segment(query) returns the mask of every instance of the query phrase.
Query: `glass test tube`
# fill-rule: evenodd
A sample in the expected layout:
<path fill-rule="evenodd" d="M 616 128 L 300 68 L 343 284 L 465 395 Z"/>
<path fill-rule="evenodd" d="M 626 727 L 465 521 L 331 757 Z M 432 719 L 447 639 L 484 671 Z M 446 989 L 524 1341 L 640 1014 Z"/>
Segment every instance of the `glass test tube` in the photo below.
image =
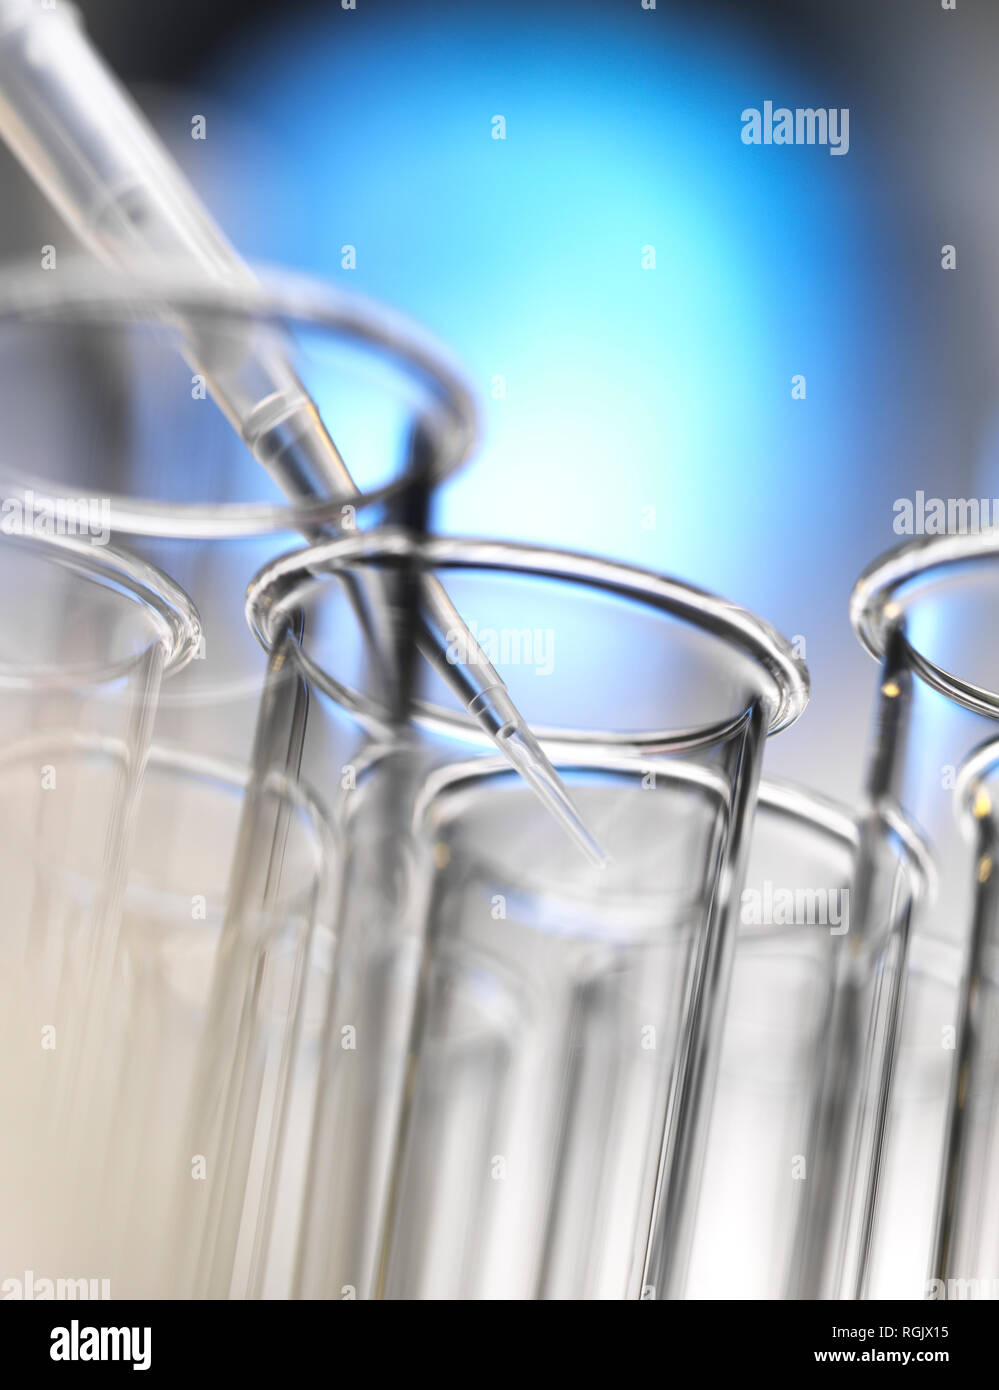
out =
<path fill-rule="evenodd" d="M 61 263 L 58 275 L 46 277 L 13 266 L 0 274 L 0 401 L 7 424 L 0 452 L 0 493 L 11 507 L 59 510 L 65 527 L 89 536 L 125 538 L 134 551 L 172 576 L 192 595 L 202 617 L 202 638 L 194 659 L 162 693 L 156 740 L 213 757 L 248 761 L 266 672 L 259 649 L 242 618 L 246 584 L 263 563 L 307 538 L 373 524 L 397 493 L 410 466 L 414 421 L 434 421 L 435 448 L 428 462 L 428 485 L 436 486 L 466 461 L 476 437 L 476 416 L 469 393 L 441 350 L 419 330 L 381 306 L 308 278 L 272 271 L 258 284 L 211 284 L 164 265 L 125 280 L 86 263 Z M 280 345 L 287 371 L 309 392 L 330 424 L 360 494 L 289 498 L 250 449 L 278 454 L 295 441 L 293 425 L 277 426 L 254 443 L 238 434 L 213 398 L 214 378 L 241 382 L 260 341 Z"/>
<path fill-rule="evenodd" d="M 0 276 L 0 391 L 8 424 L 0 464 L 5 504 L 100 542 L 125 533 L 135 548 L 181 577 L 203 606 L 201 635 L 191 662 L 171 680 L 156 713 L 157 756 L 250 763 L 257 717 L 268 678 L 259 648 L 242 618 L 246 581 L 264 561 L 305 536 L 370 524 L 391 503 L 411 463 L 415 427 L 432 427 L 434 449 L 420 464 L 432 486 L 465 461 L 475 437 L 475 413 L 467 390 L 426 335 L 379 306 L 303 278 L 272 273 L 261 286 L 213 285 L 192 280 L 183 270 L 150 266 L 139 279 L 120 280 L 83 263 L 63 266 L 51 281 L 11 269 Z M 279 343 L 291 370 L 335 424 L 360 494 L 289 502 L 215 405 L 206 368 L 232 382 L 260 338 Z M 253 1213 L 256 1145 L 230 1137 L 238 1152 L 225 1175 L 214 1151 L 206 1181 L 219 1201 L 183 1206 L 190 1194 L 181 1183 L 178 1229 L 198 1252 L 212 1289 L 228 1290 L 230 1275 L 243 1291 L 281 1287 L 279 1270 L 257 1250 L 251 1271 L 242 1268 L 245 1236 L 232 1212 Z M 272 916 L 292 811 L 271 785 L 280 772 L 268 765 L 266 784 L 253 785 L 254 800 L 273 819 L 267 883 L 248 878 L 245 867 L 223 857 L 235 885 L 224 897 L 227 932 L 258 940 L 262 970 L 270 949 L 258 925 Z M 186 782 L 161 776 L 141 818 L 139 852 L 181 866 L 191 857 Z M 241 1035 L 253 1061 L 240 1115 L 271 1113 L 263 1089 L 269 1083 L 253 1025 Z M 225 1029 L 202 1033 L 198 1065 L 203 1100 L 216 1095 L 218 1076 L 232 1076 L 224 1059 L 212 1078 L 211 1066 Z M 169 1273 L 150 1257 L 143 1287 L 187 1289 L 184 1259 L 176 1253 Z M 159 972 L 184 969 L 187 935 L 163 931 L 159 936 Z M 219 1215 L 221 1182 L 227 1195 L 212 1256 L 204 1255 L 204 1211 Z M 284 772 L 294 780 L 298 757 L 291 719 Z M 172 1083 L 178 1097 L 189 1082 L 180 1065 Z M 190 1141 L 210 1149 L 203 1120 Z M 254 906 L 247 885 L 253 881 L 261 897 Z M 197 362 L 187 361 L 194 338 Z"/>
<path fill-rule="evenodd" d="M 698 1149 L 730 954 L 730 901 L 765 734 L 796 718 L 807 698 L 805 673 L 782 640 L 744 611 L 659 576 L 586 556 L 486 541 L 418 540 L 400 529 L 311 546 L 268 567 L 251 587 L 247 612 L 267 647 L 272 650 L 292 613 L 304 614 L 305 638 L 291 657 L 311 687 L 305 762 L 340 769 L 340 823 L 345 867 L 324 1062 L 313 1140 L 310 1187 L 302 1224 L 298 1292 L 307 1297 L 374 1297 L 400 1291 L 400 1200 L 425 1047 L 435 1022 L 436 934 L 426 908 L 435 848 L 411 827 L 428 768 L 450 768 L 483 739 L 474 723 L 450 703 L 447 686 L 419 665 L 413 673 L 421 685 L 403 736 L 394 735 L 385 706 L 364 682 L 364 641 L 343 601 L 343 577 L 361 569 L 397 572 L 401 565 L 440 575 L 545 744 L 599 840 L 608 837 L 609 867 L 597 869 L 568 841 L 534 798 L 486 758 L 477 764 L 494 779 L 484 808 L 502 807 L 502 817 L 483 837 L 498 859 L 498 894 L 509 904 L 505 933 L 529 886 L 539 883 L 540 912 L 587 912 L 604 912 L 613 938 L 616 896 L 632 886 L 645 891 L 655 969 L 616 987 L 613 969 L 594 971 L 597 1010 L 613 1030 L 617 996 L 650 991 L 651 1022 L 660 1018 L 668 1064 L 648 1067 L 641 1172 L 622 1199 L 644 1213 L 645 1231 L 630 1228 L 626 1279 L 618 1294 L 642 1292 L 649 1226 L 656 1205 L 683 1231 L 696 1183 Z M 595 775 L 598 786 L 618 776 L 633 799 L 631 816 L 605 815 L 587 769 L 600 753 L 628 766 Z M 681 797 L 636 795 L 634 773 L 652 778 L 658 761 L 690 764 L 692 776 Z M 674 1241 L 652 1254 L 664 1288 L 683 1261 Z M 640 837 L 641 815 L 652 805 L 663 808 L 655 842 Z M 468 909 L 495 933 L 490 894 L 483 891 Z M 560 1256 L 539 1285 L 554 1290 L 570 1260 Z M 524 942 L 558 938 L 552 922 L 545 931 L 524 929 Z M 452 828 L 459 839 L 469 820 L 457 817 Z M 639 1056 L 641 1035 L 624 1033 Z M 583 994 L 571 1006 L 586 1017 Z M 456 846 L 449 863 L 464 863 Z"/>
<path fill-rule="evenodd" d="M 999 1217 L 994 1180 L 996 1147 L 999 1136 L 999 905 L 996 898 L 999 864 L 996 806 L 999 784 L 999 743 L 992 741 L 976 751 L 960 771 L 955 792 L 955 813 L 973 850 L 972 917 L 954 1023 L 954 1056 L 938 1202 L 936 1232 L 926 1296 L 936 1299 L 999 1299 Z"/>
<path fill-rule="evenodd" d="M 94 1177 L 106 1139 L 101 1078 L 107 1043 L 104 1022 L 114 1005 L 124 893 L 136 814 L 160 683 L 190 660 L 200 638 L 197 614 L 185 593 L 157 570 L 118 549 L 42 533 L 5 535 L 0 540 L 0 580 L 11 597 L 0 624 L 0 839 L 5 887 L 2 987 L 2 1187 L 10 1220 L 4 1232 L 3 1265 L 16 1269 L 70 1271 L 89 1239 Z"/>
<path fill-rule="evenodd" d="M 763 782 L 760 789 L 745 882 L 718 1084 L 715 1095 L 687 1296 L 698 1299 L 782 1299 L 793 1282 L 794 1236 L 803 1196 L 813 1178 L 812 1126 L 841 955 L 851 950 L 852 897 L 859 834 L 854 818 L 844 809 L 791 785 Z M 911 833 L 895 837 L 898 858 L 894 892 L 886 900 L 892 919 L 908 915 L 933 880 L 925 852 Z"/>
<path fill-rule="evenodd" d="M 894 1169 L 892 1089 L 903 1029 L 913 923 L 906 916 L 893 922 L 884 909 L 883 889 L 892 859 L 892 823 L 912 825 L 929 848 L 939 878 L 938 897 L 921 905 L 916 932 L 967 951 L 972 926 L 974 869 L 973 853 L 961 836 L 952 810 L 953 784 L 968 754 L 992 733 L 999 710 L 999 673 L 992 644 L 980 639 L 995 621 L 999 546 L 994 535 L 937 536 L 907 544 L 874 563 L 857 582 L 851 603 L 851 618 L 861 641 L 880 664 L 875 722 L 870 752 L 853 908 L 853 952 L 843 955 L 816 1123 L 816 1164 L 805 1196 L 797 1244 L 795 1289 L 799 1296 L 860 1298 L 871 1293 L 877 1265 L 888 1268 L 878 1223 L 897 1229 L 899 1204 L 903 1202 L 910 1232 L 918 1231 L 921 1253 L 910 1260 L 904 1293 L 898 1285 L 894 1296 L 924 1297 L 924 1271 L 932 1261 L 935 1185 L 925 1165 L 914 1166 L 908 1179 L 891 1187 L 884 1177 Z M 926 1132 L 921 1145 L 930 1147 L 944 1136 Z"/>
<path fill-rule="evenodd" d="M 60 376 L 69 399 L 91 402 L 97 436 L 109 448 L 94 451 L 105 471 L 91 478 L 96 491 L 111 481 L 110 522 L 133 532 L 135 545 L 159 556 L 194 587 L 207 609 L 207 632 L 192 665 L 161 703 L 156 723 L 157 754 L 243 761 L 249 768 L 250 835 L 225 862 L 231 874 L 221 944 L 207 955 L 215 978 L 203 1007 L 213 1026 L 200 1031 L 193 1110 L 185 1119 L 185 1151 L 206 1153 L 206 1199 L 190 1203 L 189 1184 L 181 1183 L 170 1272 L 149 1273 L 161 1286 L 217 1294 L 281 1289 L 281 1271 L 260 1250 L 247 1270 L 243 1251 L 254 1216 L 253 1184 L 260 1137 L 250 1142 L 248 1115 L 283 1114 L 262 1095 L 268 1080 L 253 1013 L 259 1001 L 245 1001 L 236 982 L 257 979 L 271 949 L 261 924 L 274 915 L 274 889 L 284 876 L 290 806 L 272 792 L 275 776 L 297 785 L 307 690 L 302 680 L 287 682 L 280 657 L 267 666 L 243 619 L 243 593 L 254 567 L 299 535 L 371 524 L 401 493 L 418 448 L 420 484 L 431 488 L 464 461 L 474 437 L 474 413 L 466 389 L 420 335 L 381 310 L 307 282 L 286 281 L 255 296 L 194 286 L 168 277 L 133 285 L 72 277 L 54 302 L 17 299 L 10 350 L 38 337 L 51 346 L 82 340 Z M 279 326 L 298 350 L 293 361 L 311 390 L 337 418 L 358 454 L 357 475 L 371 486 L 348 504 L 225 501 L 225 497 L 273 493 L 265 474 L 208 400 L 190 392 L 173 320 L 208 324 L 216 353 L 228 332 L 235 353 L 258 325 Z M 186 822 L 165 791 L 185 784 L 159 779 L 160 795 L 148 802 L 141 832 L 164 860 L 183 862 L 190 846 Z M 88 365 L 107 364 L 112 387 L 92 392 Z M 211 501 L 183 502 L 193 477 Z M 72 465 L 58 482 L 44 484 L 48 497 L 68 489 Z M 42 495 L 20 475 L 13 496 Z M 166 466 L 174 455 L 184 460 L 184 477 L 173 477 Z M 266 767 L 253 753 L 255 739 L 268 744 Z M 38 439 L 32 454 L 49 456 L 50 443 Z M 29 434 L 38 423 L 29 410 L 22 421 Z M 184 937 L 162 934 L 182 952 Z M 289 1201 L 286 1182 L 273 1201 Z"/>
<path fill-rule="evenodd" d="M 103 1237 L 123 1268 L 120 1281 L 134 1296 L 191 1296 L 199 1288 L 177 1253 L 194 1246 L 209 1261 L 221 1241 L 231 1242 L 226 1291 L 237 1295 L 285 1294 L 290 1278 L 292 1222 L 286 1208 L 296 1209 L 305 1152 L 285 1143 L 286 1134 L 311 1113 L 318 1049 L 318 1029 L 331 955 L 332 906 L 339 856 L 323 811 L 294 780 L 273 771 L 265 787 L 247 788 L 245 769 L 154 747 L 137 826 L 137 844 L 126 894 L 122 937 L 125 960 L 120 1019 L 120 1066 L 108 1084 L 123 1115 L 115 1166 L 105 1180 Z M 244 950 L 253 949 L 254 992 L 240 1024 L 244 1065 L 259 1077 L 252 1094 L 222 1071 L 209 1078 L 223 1110 L 231 1092 L 241 1100 L 233 1141 L 224 1156 L 213 1146 L 211 1132 L 192 1129 L 192 1110 L 203 1082 L 203 1058 L 215 1052 L 214 1035 L 229 1022 L 219 1010 L 217 978 L 244 965 L 231 946 L 234 934 Z M 245 798 L 258 797 L 272 824 L 282 825 L 280 853 L 270 864 L 266 896 L 247 892 L 239 835 Z M 151 831 L 166 814 L 179 818 L 180 831 L 165 850 Z M 228 1181 L 223 1187 L 216 1170 L 225 1165 Z"/>
<path fill-rule="evenodd" d="M 696 1022 L 698 955 L 709 932 L 719 858 L 724 852 L 731 766 L 665 756 L 642 763 L 594 749 L 560 765 L 582 810 L 609 840 L 610 864 L 603 870 L 582 870 L 555 845 L 506 772 L 494 763 L 450 766 L 427 779 L 420 832 L 434 867 L 425 940 L 425 999 L 416 1032 L 411 1098 L 401 1138 L 397 1187 L 385 1259 L 385 1298 L 626 1298 L 640 1295 L 666 1120 Z"/>

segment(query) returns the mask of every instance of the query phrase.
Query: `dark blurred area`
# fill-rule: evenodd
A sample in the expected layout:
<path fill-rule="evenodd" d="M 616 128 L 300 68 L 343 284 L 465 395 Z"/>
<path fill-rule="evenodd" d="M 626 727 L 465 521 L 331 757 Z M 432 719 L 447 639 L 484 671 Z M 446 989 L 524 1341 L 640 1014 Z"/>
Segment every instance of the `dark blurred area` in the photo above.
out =
<path fill-rule="evenodd" d="M 227 49 L 239 32 L 269 18 L 340 8 L 339 0 L 328 0 L 324 6 L 283 3 L 279 0 L 215 0 L 207 6 L 198 0 L 173 0 L 169 5 L 148 7 L 123 0 L 80 0 L 78 6 L 92 35 L 110 62 L 130 81 L 185 81 L 199 65 L 210 62 L 214 51 Z M 816 4 L 806 0 L 698 0 L 699 11 L 717 14 L 721 26 L 733 18 L 758 24 L 762 30 L 779 30 L 785 42 L 809 47 L 820 45 L 834 62 L 839 52 L 846 61 L 856 48 L 843 22 L 849 11 L 870 12 L 870 4 Z M 416 8 L 411 0 L 358 0 L 359 8 L 372 12 L 376 23 L 390 27 L 399 16 Z M 463 0 L 438 0 L 421 6 L 427 27 L 446 28 L 449 10 L 468 10 Z M 536 13 L 547 6 L 528 0 L 513 0 L 502 7 L 505 14 Z M 569 12 L 560 4 L 567 28 L 588 23 L 587 6 L 575 6 Z M 903 0 L 880 0 L 879 11 L 906 10 Z M 670 11 L 691 8 L 660 0 L 656 8 L 668 17 Z"/>

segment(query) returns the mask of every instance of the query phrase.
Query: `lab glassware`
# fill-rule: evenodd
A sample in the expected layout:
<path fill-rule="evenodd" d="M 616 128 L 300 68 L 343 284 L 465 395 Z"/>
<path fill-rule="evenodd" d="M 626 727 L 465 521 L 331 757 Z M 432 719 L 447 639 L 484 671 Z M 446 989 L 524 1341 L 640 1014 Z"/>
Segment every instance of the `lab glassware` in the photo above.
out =
<path fill-rule="evenodd" d="M 246 583 L 263 563 L 306 537 L 373 524 L 398 492 L 410 468 L 414 429 L 432 430 L 433 444 L 426 461 L 427 487 L 435 487 L 462 465 L 475 443 L 476 413 L 470 394 L 444 353 L 408 322 L 363 298 L 306 278 L 273 272 L 260 284 L 218 285 L 147 263 L 142 278 L 125 279 L 76 261 L 49 278 L 11 266 L 0 275 L 0 399 L 7 424 L 0 452 L 0 479 L 5 505 L 38 517 L 52 514 L 63 530 L 100 542 L 123 536 L 136 552 L 171 575 L 194 597 L 202 617 L 202 637 L 193 659 L 162 694 L 156 740 L 246 763 L 264 680 L 264 662 L 242 616 Z M 279 334 L 284 360 L 326 415 L 334 416 L 361 495 L 287 499 L 215 405 L 203 374 L 184 359 L 185 336 L 194 327 L 227 370 L 245 361 L 251 342 L 262 334 Z M 294 431 L 286 424 L 286 446 L 294 442 Z"/>
<path fill-rule="evenodd" d="M 816 1103 L 841 957 L 852 950 L 852 894 L 859 836 L 855 817 L 846 809 L 791 784 L 764 782 L 760 787 L 745 883 L 741 893 L 739 928 L 718 1080 L 714 1100 L 687 1297 L 711 1299 L 783 1299 L 795 1288 L 794 1239 L 802 1198 L 813 1180 Z M 932 868 L 925 849 L 909 827 L 899 825 L 892 840 L 897 857 L 884 900 L 888 932 L 933 888 Z"/>
<path fill-rule="evenodd" d="M 0 0 L 0 134 L 86 245 L 105 262 L 134 275 L 152 258 L 170 261 L 196 283 L 253 287 L 254 275 L 230 245 L 142 115 L 89 43 L 78 21 L 28 0 Z M 289 497 L 336 497 L 352 503 L 360 492 L 316 405 L 288 359 L 279 333 L 269 326 L 247 338 L 242 353 L 219 352 L 213 327 L 185 320 L 186 353 L 227 419 L 258 461 Z M 438 584 L 430 582 L 423 593 L 419 644 L 536 792 L 586 853 L 600 856 L 536 740 L 519 715 L 496 672 Z M 441 650 L 446 629 L 463 626 L 465 655 L 460 663 L 445 663 Z"/>
<path fill-rule="evenodd" d="M 225 1296 L 286 1296 L 290 1283 L 294 1221 L 304 1177 L 304 1142 L 297 1153 L 289 1138 L 311 1113 L 318 1057 L 318 1030 L 331 956 L 332 906 L 339 858 L 325 812 L 304 783 L 272 770 L 264 787 L 248 784 L 246 769 L 168 749 L 153 748 L 124 903 L 122 997 L 114 1025 L 120 1042 L 107 1085 L 116 1112 L 124 1114 L 110 1172 L 104 1176 L 100 1241 L 120 1263 L 120 1284 L 139 1296 L 194 1296 L 202 1286 L 182 1256 L 192 1249 Z M 244 802 L 252 795 L 281 832 L 280 844 L 266 865 L 266 892 L 257 893 L 241 862 L 239 835 Z M 255 987 L 239 1020 L 229 1020 L 220 1007 L 220 978 L 252 968 Z M 239 1047 L 226 1054 L 211 1041 L 232 1027 Z M 206 1055 L 220 1062 L 210 1076 L 203 1073 Z M 207 1089 L 213 1104 L 196 1109 Z M 251 968 L 238 952 L 253 953 Z"/>
<path fill-rule="evenodd" d="M 999 791 L 999 743 L 993 741 L 976 750 L 960 770 L 954 796 L 954 811 L 973 856 L 971 923 L 953 1026 L 954 1059 L 939 1187 L 936 1230 L 926 1293 L 931 1298 L 999 1299 L 999 1208 L 996 1203 L 994 1178 L 999 1092 L 999 992 L 999 905 L 996 898 L 999 851 L 995 802 Z"/>
<path fill-rule="evenodd" d="M 0 651 L 0 806 L 5 908 L 1 1020 L 4 1037 L 2 1080 L 4 1206 L 13 1215 L 5 1233 L 5 1263 L 15 1268 L 64 1268 L 87 1219 L 87 1204 L 75 1202 L 79 1172 L 91 1159 L 105 1046 L 104 1024 L 115 993 L 125 886 L 159 686 L 190 662 L 201 635 L 196 610 L 182 590 L 152 566 L 118 549 L 36 529 L 0 537 L 0 576 L 11 601 L 4 605 Z"/>
<path fill-rule="evenodd" d="M 798 1296 L 860 1298 L 870 1292 L 871 1256 L 882 1244 L 878 1232 L 882 1211 L 896 1199 L 884 1179 L 894 1076 L 902 1030 L 912 930 L 968 951 L 973 915 L 974 856 L 953 815 L 952 800 L 957 773 L 973 749 L 995 734 L 999 703 L 994 644 L 982 638 L 995 625 L 999 546 L 994 533 L 922 537 L 887 554 L 864 571 L 851 596 L 851 620 L 862 643 L 879 663 L 875 718 L 869 754 L 853 912 L 854 954 L 843 957 L 819 1111 L 816 1161 L 805 1196 L 796 1263 Z M 939 876 L 939 894 L 921 904 L 915 920 L 886 917 L 876 886 L 890 857 L 891 824 L 899 819 L 914 827 L 929 850 Z M 930 1179 L 924 1191 L 907 1187 L 908 1225 L 921 1233 L 922 1255 L 911 1263 L 907 1296 L 924 1296 L 924 1271 L 932 1262 L 935 1197 Z M 875 1001 L 871 1038 L 862 1029 L 873 988 Z M 926 1134 L 924 1143 L 944 1142 L 944 1135 Z"/>
<path fill-rule="evenodd" d="M 656 970 L 644 986 L 676 1006 L 665 1027 L 670 1065 L 655 1070 L 656 1097 L 648 1104 L 638 1205 L 647 1223 L 643 1238 L 631 1230 L 626 1291 L 641 1292 L 649 1226 L 657 1209 L 666 1238 L 650 1255 L 661 1289 L 679 1276 L 731 948 L 731 909 L 765 736 L 797 718 L 808 694 L 804 669 L 781 639 L 745 611 L 668 579 L 592 557 L 499 542 L 419 538 L 399 527 L 316 544 L 266 566 L 248 591 L 248 617 L 270 653 L 286 642 L 285 660 L 311 692 L 303 763 L 337 771 L 344 859 L 336 956 L 301 1243 L 298 1290 L 303 1296 L 375 1297 L 395 1289 L 397 1201 L 409 1131 L 408 1110 L 433 1009 L 427 1001 L 436 942 L 423 906 L 433 881 L 434 847 L 413 823 L 428 770 L 452 767 L 467 746 L 483 745 L 481 730 L 421 662 L 413 671 L 414 693 L 401 729 L 365 676 L 364 641 L 343 601 L 343 579 L 380 569 L 387 579 L 408 569 L 444 576 L 459 608 L 500 668 L 579 804 L 598 806 L 584 770 L 597 753 L 626 760 L 638 783 L 655 775 L 648 763 L 682 761 L 693 769 L 683 799 L 643 797 L 632 780 L 633 811 L 661 806 L 660 832 L 672 847 L 664 869 L 648 841 L 644 858 L 631 852 L 628 819 L 603 816 L 595 834 L 612 839 L 607 867 L 589 864 L 561 837 L 498 774 L 485 804 L 505 813 L 484 838 L 497 856 L 501 897 L 537 876 L 546 894 L 611 912 L 618 892 L 645 884 L 650 914 L 660 927 Z M 288 643 L 291 620 L 301 621 L 304 638 Z M 672 884 L 673 898 L 659 893 L 663 873 Z M 488 897 L 476 903 L 491 925 Z M 669 928 L 675 910 L 687 928 Z"/>

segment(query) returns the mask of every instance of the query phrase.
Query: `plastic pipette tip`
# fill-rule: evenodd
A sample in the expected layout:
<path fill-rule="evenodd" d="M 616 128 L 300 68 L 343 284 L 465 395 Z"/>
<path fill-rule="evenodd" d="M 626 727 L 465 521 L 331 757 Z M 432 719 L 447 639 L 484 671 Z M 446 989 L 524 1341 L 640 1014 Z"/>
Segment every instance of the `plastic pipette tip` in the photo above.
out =
<path fill-rule="evenodd" d="M 526 781 L 593 865 L 602 868 L 606 866 L 608 857 L 584 825 L 561 780 L 536 739 L 524 722 L 518 719 L 503 726 L 495 736 L 496 742 Z"/>

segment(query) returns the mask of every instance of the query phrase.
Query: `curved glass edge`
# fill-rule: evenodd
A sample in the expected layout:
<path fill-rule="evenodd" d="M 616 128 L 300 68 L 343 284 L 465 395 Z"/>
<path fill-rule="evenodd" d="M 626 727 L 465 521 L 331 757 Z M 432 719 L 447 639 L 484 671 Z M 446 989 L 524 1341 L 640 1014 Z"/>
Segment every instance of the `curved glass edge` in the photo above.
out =
<path fill-rule="evenodd" d="M 246 621 L 266 650 L 270 650 L 284 623 L 309 592 L 342 569 L 383 560 L 411 561 L 432 569 L 470 569 L 541 575 L 611 592 L 659 608 L 727 642 L 755 662 L 762 675 L 760 697 L 766 705 L 770 735 L 789 727 L 802 714 L 809 697 L 808 667 L 773 628 L 744 609 L 697 588 L 641 568 L 587 554 L 512 542 L 459 537 L 418 539 L 402 529 L 386 528 L 323 542 L 288 553 L 265 565 L 247 586 Z M 420 705 L 417 718 L 441 730 L 465 735 L 472 721 L 444 708 Z M 659 731 L 626 735 L 626 744 L 637 749 L 675 748 L 678 737 L 688 744 L 696 733 Z M 546 730 L 549 742 L 623 742 L 622 735 Z M 310 673 L 336 699 L 341 699 L 345 688 L 311 663 Z M 367 703 L 355 692 L 349 692 L 356 712 Z"/>
<path fill-rule="evenodd" d="M 14 533 L 0 536 L 0 545 L 15 545 L 71 570 L 84 579 L 114 590 L 127 599 L 143 606 L 152 618 L 156 639 L 165 647 L 164 674 L 170 674 L 183 668 L 193 659 L 200 645 L 202 633 L 201 620 L 193 601 L 179 585 L 155 566 L 117 547 L 93 545 L 79 537 Z M 44 671 L 44 678 L 63 684 L 98 675 L 114 675 L 118 669 L 79 667 Z M 38 676 L 27 669 L 23 671 L 6 671 L 0 675 L 0 684 L 8 687 L 28 685 Z"/>
<path fill-rule="evenodd" d="M 849 618 L 854 631 L 865 650 L 879 662 L 884 658 L 891 634 L 897 630 L 904 616 L 906 606 L 897 599 L 902 587 L 952 566 L 999 558 L 999 531 L 985 531 L 975 534 L 920 537 L 882 555 L 864 570 L 855 583 L 849 602 Z M 943 696 L 970 710 L 990 717 L 999 715 L 999 692 L 975 685 L 931 661 L 910 644 L 903 631 L 902 636 L 913 667 L 924 681 Z"/>
<path fill-rule="evenodd" d="M 473 393 L 448 351 L 414 322 L 374 300 L 283 269 L 258 267 L 260 278 L 221 284 L 191 277 L 189 268 L 169 261 L 150 263 L 139 277 L 123 276 L 80 258 L 60 267 L 59 277 L 37 276 L 37 269 L 18 262 L 0 268 L 0 323 L 55 321 L 132 323 L 162 318 L 164 307 L 180 318 L 204 315 L 310 329 L 355 342 L 381 353 L 426 382 L 437 397 L 443 415 L 436 420 L 438 446 L 429 465 L 429 484 L 435 487 L 451 477 L 472 457 L 480 432 L 479 410 Z M 268 534 L 278 531 L 304 531 L 339 519 L 345 499 L 318 499 L 289 504 L 243 503 L 163 503 L 116 494 L 109 498 L 110 528 L 117 533 L 180 539 L 226 539 Z M 411 480 L 407 474 L 349 500 L 356 509 L 374 507 L 401 494 Z M 14 476 L 3 483 L 13 489 L 34 484 Z"/>
<path fill-rule="evenodd" d="M 988 785 L 999 772 L 999 738 L 990 738 L 974 750 L 961 765 L 956 775 L 953 793 L 953 805 L 955 814 L 962 829 L 969 839 L 975 839 L 979 823 L 988 819 L 999 821 L 999 812 Z"/>
<path fill-rule="evenodd" d="M 788 780 L 762 779 L 758 785 L 754 819 L 762 812 L 823 835 L 853 856 L 859 850 L 862 833 L 859 816 L 848 806 L 811 789 Z M 490 778 L 512 776 L 509 766 L 502 758 L 482 758 L 432 769 L 424 779 L 413 812 L 414 831 L 426 826 L 432 815 L 450 802 L 458 803 L 463 792 Z M 880 807 L 881 818 L 897 841 L 898 863 L 907 878 L 913 901 L 933 900 L 936 890 L 936 870 L 927 844 L 900 812 Z M 559 763 L 560 772 L 570 770 L 613 773 L 640 778 L 647 766 L 610 749 L 586 751 Z M 717 772 L 692 763 L 673 763 L 658 766 L 657 773 L 672 781 L 704 786 L 723 804 L 730 804 L 730 788 Z M 999 763 L 999 740 L 992 748 L 993 760 Z M 458 815 L 462 807 L 456 803 L 451 814 Z"/>

